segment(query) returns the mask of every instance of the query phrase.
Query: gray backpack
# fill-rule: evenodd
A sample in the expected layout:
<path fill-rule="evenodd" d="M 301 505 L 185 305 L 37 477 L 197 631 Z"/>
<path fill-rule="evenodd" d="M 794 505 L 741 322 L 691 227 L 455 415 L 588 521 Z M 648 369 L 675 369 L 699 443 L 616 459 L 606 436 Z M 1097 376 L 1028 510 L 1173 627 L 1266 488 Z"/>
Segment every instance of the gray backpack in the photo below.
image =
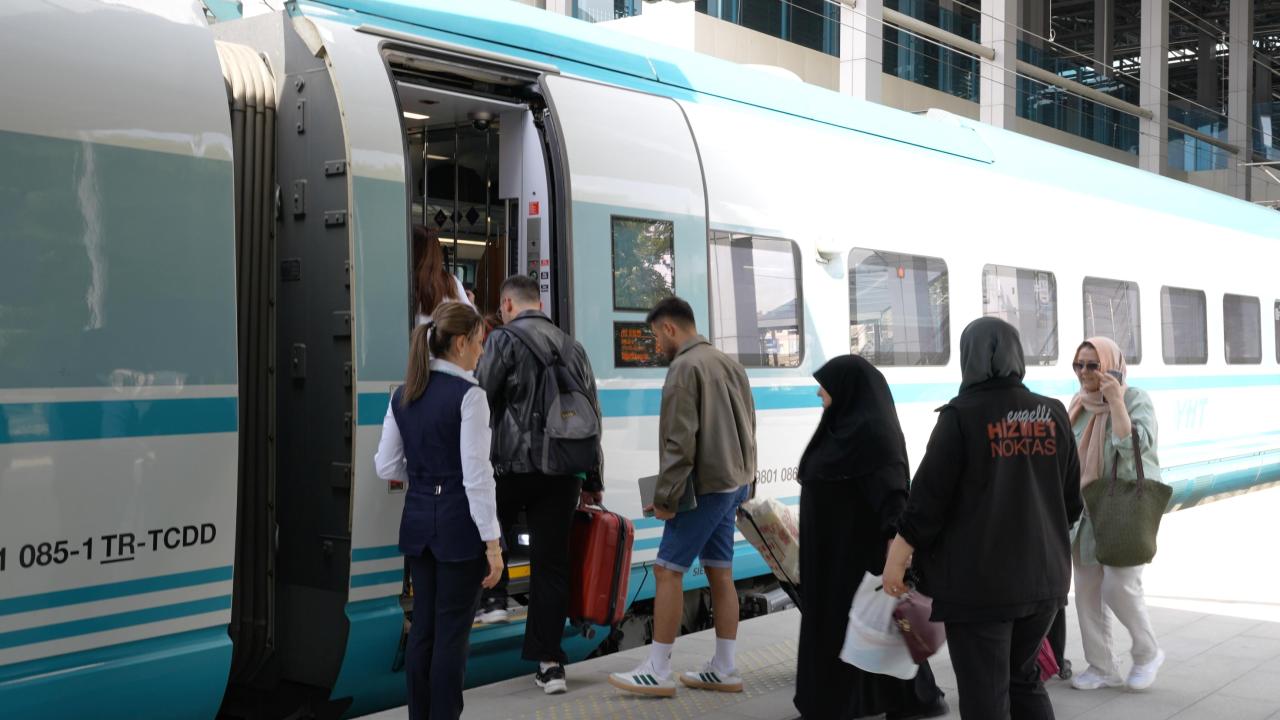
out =
<path fill-rule="evenodd" d="M 499 329 L 509 332 L 528 348 L 542 368 L 541 391 L 543 400 L 533 411 L 529 427 L 524 429 L 529 433 L 531 461 L 543 473 L 549 475 L 571 475 L 598 471 L 601 465 L 601 426 L 594 404 L 582 382 L 575 376 L 569 364 L 573 356 L 574 339 L 565 332 L 562 346 L 548 357 L 537 344 L 513 323 Z"/>

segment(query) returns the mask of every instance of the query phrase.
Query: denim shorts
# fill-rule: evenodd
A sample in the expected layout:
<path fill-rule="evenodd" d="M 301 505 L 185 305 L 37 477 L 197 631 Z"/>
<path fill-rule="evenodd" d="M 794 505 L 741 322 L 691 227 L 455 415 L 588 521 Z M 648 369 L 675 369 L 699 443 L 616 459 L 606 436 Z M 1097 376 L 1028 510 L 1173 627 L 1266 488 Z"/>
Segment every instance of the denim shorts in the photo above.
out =
<path fill-rule="evenodd" d="M 749 497 L 750 485 L 731 492 L 696 495 L 696 508 L 680 513 L 666 521 L 656 561 L 657 565 L 681 573 L 686 572 L 692 565 L 695 558 L 699 558 L 703 567 L 732 568 L 736 510 Z"/>

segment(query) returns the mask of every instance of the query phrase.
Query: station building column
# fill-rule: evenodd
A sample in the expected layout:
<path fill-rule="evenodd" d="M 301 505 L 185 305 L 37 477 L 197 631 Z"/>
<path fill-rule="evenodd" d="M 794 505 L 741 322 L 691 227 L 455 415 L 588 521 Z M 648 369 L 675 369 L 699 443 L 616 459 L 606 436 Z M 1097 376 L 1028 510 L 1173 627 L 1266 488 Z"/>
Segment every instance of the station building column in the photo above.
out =
<path fill-rule="evenodd" d="M 855 9 L 850 0 L 843 0 L 840 5 L 839 28 L 839 47 L 840 51 L 839 84 L 841 93 L 860 99 L 880 103 L 882 98 L 883 48 L 883 0 L 860 0 Z"/>
<path fill-rule="evenodd" d="M 1150 113 L 1150 117 L 1139 117 L 1139 168 L 1162 175 L 1168 175 L 1168 98 L 1169 0 L 1142 0 L 1140 15 L 1141 68 L 1140 73 L 1139 106 Z"/>
<path fill-rule="evenodd" d="M 1015 129 L 1017 114 L 1017 78 L 1016 74 L 1018 31 L 1018 0 L 981 0 L 980 43 L 996 52 L 994 59 L 980 63 L 980 121 L 1011 130 Z"/>
<path fill-rule="evenodd" d="M 1252 109 L 1249 100 L 1252 87 L 1253 47 L 1251 40 L 1253 32 L 1253 0 L 1231 0 L 1229 11 L 1227 117 L 1228 142 L 1240 149 L 1228 157 L 1228 193 L 1236 197 L 1247 200 L 1251 199 L 1250 184 L 1250 167 L 1243 165 L 1252 159 L 1251 115 Z"/>

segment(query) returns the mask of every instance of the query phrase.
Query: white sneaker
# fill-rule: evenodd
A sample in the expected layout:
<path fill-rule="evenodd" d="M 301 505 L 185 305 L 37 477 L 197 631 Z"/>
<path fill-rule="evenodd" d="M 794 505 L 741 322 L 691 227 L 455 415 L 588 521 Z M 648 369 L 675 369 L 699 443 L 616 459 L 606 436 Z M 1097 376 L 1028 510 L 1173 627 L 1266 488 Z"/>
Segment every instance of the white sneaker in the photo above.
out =
<path fill-rule="evenodd" d="M 661 675 L 654 671 L 648 660 L 635 670 L 627 673 L 612 673 L 609 677 L 609 683 L 619 689 L 638 694 L 662 697 L 673 697 L 676 693 L 676 684 L 670 674 Z"/>
<path fill-rule="evenodd" d="M 563 665 L 555 664 L 544 670 L 540 670 L 534 674 L 535 682 L 547 695 L 562 694 L 567 692 L 567 685 L 565 677 L 565 671 Z"/>
<path fill-rule="evenodd" d="M 1084 672 L 1072 678 L 1071 683 L 1072 687 L 1078 690 L 1094 690 L 1106 687 L 1119 687 L 1125 684 L 1123 679 L 1116 675 L 1108 675 L 1091 664 Z"/>
<path fill-rule="evenodd" d="M 1130 690 L 1139 691 L 1148 689 L 1155 681 L 1159 669 L 1167 657 L 1163 650 L 1158 650 L 1156 657 L 1149 663 L 1134 666 L 1129 675 L 1126 684 Z"/>
<path fill-rule="evenodd" d="M 509 621 L 509 614 L 506 605 L 506 600 L 501 598 L 490 598 L 483 602 L 476 615 L 475 621 L 480 624 L 492 624 L 505 623 Z"/>
<path fill-rule="evenodd" d="M 743 691 L 743 682 L 741 677 L 736 674 L 736 669 L 727 673 L 717 671 L 713 666 L 712 662 L 708 661 L 702 670 L 697 672 L 691 671 L 682 673 L 679 679 L 682 684 L 691 688 L 735 693 Z"/>

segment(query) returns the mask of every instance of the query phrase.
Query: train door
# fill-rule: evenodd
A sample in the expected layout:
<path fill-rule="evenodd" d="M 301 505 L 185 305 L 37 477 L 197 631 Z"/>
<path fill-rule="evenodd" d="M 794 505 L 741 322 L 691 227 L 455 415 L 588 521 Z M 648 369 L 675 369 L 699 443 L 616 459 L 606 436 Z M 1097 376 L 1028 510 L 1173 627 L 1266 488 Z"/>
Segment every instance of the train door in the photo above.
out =
<path fill-rule="evenodd" d="M 551 75 L 541 81 L 553 116 L 564 186 L 568 260 L 555 270 L 566 280 L 572 298 L 572 328 L 590 355 L 604 415 L 605 504 L 633 519 L 636 529 L 630 594 L 642 603 L 609 647 L 626 647 L 646 640 L 645 600 L 653 597 L 653 578 L 641 565 L 655 560 L 662 523 L 642 516 L 637 479 L 658 472 L 658 415 L 665 362 L 657 353 L 644 317 L 659 299 L 674 293 L 691 303 L 699 327 L 705 334 L 709 328 L 706 199 L 699 153 L 682 110 L 674 100 L 597 83 Z M 691 629 L 707 618 L 699 587 L 707 584 L 699 566 L 685 575 L 688 588 L 685 627 Z"/>
<path fill-rule="evenodd" d="M 541 280 L 544 306 L 553 319 L 560 320 L 550 270 L 556 255 L 552 229 L 552 207 L 543 139 L 545 105 L 531 89 L 534 76 L 505 70 L 478 68 L 456 76 L 438 67 L 442 59 L 413 49 L 393 47 L 384 51 L 393 75 L 404 128 L 410 225 L 418 231 L 410 255 L 410 289 L 413 296 L 425 236 L 440 242 L 450 271 L 474 296 L 474 304 L 482 314 L 497 314 L 501 282 L 509 275 L 523 272 Z M 418 314 L 414 296 L 408 299 Z"/>
<path fill-rule="evenodd" d="M 416 295 L 424 243 L 439 242 L 450 272 L 466 286 L 478 311 L 496 323 L 501 283 L 511 274 L 527 274 L 540 280 L 544 307 L 553 320 L 563 322 L 563 313 L 558 312 L 550 269 L 559 252 L 551 231 L 553 211 L 544 152 L 545 105 L 532 89 L 536 77 L 514 68 L 493 68 L 468 57 L 468 71 L 458 73 L 457 59 L 415 48 L 393 46 L 384 50 L 394 81 L 405 135 L 407 188 L 409 193 L 409 224 L 413 228 L 409 269 L 411 320 L 424 311 Z M 529 579 L 528 550 L 531 538 L 522 520 L 508 530 L 511 609 L 517 618 L 522 612 Z"/>

